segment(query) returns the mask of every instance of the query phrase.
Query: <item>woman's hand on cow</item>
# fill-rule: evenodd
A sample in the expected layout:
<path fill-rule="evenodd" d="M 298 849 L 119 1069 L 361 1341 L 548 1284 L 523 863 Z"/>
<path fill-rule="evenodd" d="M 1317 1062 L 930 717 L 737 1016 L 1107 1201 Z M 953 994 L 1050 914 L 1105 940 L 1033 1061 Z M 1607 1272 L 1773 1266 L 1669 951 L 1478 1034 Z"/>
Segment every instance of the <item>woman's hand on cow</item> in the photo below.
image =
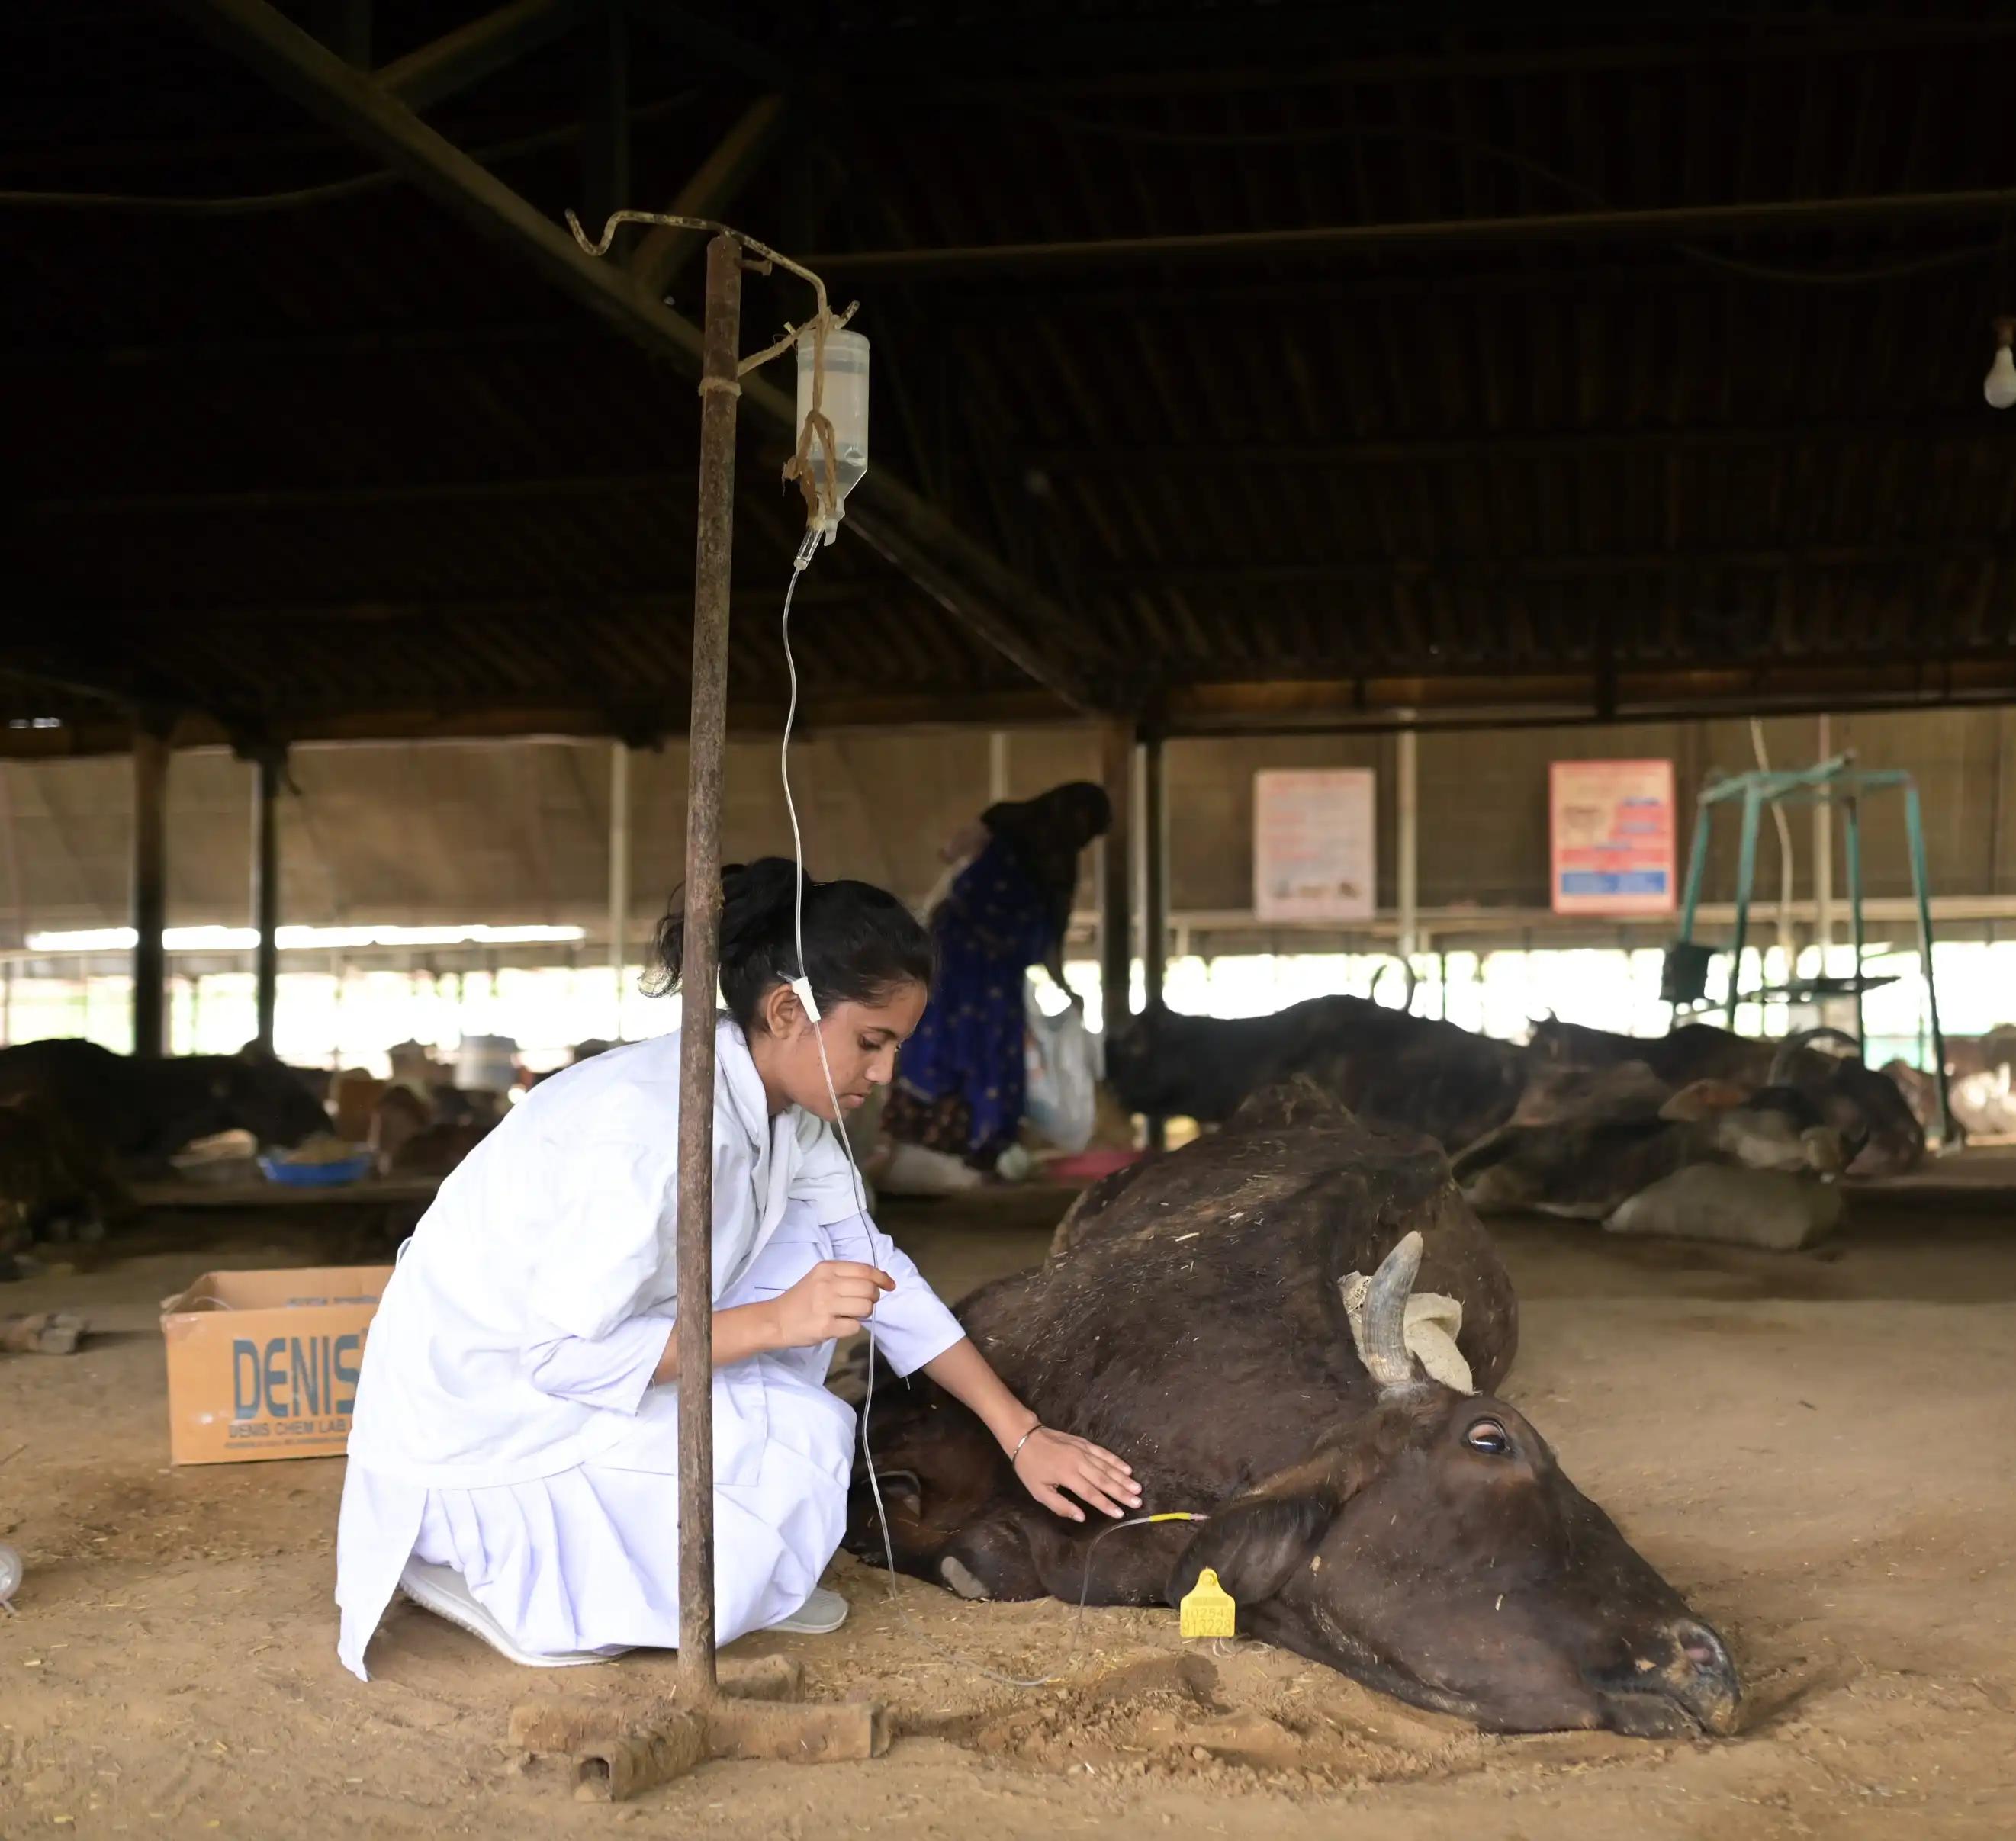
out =
<path fill-rule="evenodd" d="M 815 1265 L 801 1279 L 771 1301 L 776 1320 L 777 1346 L 781 1348 L 813 1347 L 828 1341 L 844 1339 L 859 1331 L 881 1294 L 895 1289 L 895 1281 L 887 1272 L 873 1265 L 848 1260 L 824 1260 Z"/>
<path fill-rule="evenodd" d="M 1017 1476 L 1035 1499 L 1067 1519 L 1082 1522 L 1086 1516 L 1071 1496 L 1116 1519 L 1140 1506 L 1143 1496 L 1129 1465 L 1111 1453 L 1085 1439 L 1039 1426 L 1029 1435 L 1012 1460 Z"/>

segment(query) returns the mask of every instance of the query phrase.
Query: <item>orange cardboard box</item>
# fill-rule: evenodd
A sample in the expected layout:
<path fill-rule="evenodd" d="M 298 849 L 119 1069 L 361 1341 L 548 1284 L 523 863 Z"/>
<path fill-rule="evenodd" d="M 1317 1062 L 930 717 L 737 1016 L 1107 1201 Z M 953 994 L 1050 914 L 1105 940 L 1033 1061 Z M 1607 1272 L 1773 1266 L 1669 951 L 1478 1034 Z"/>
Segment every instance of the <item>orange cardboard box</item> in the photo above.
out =
<path fill-rule="evenodd" d="M 172 1458 L 179 1465 L 340 1454 L 344 1451 L 366 1333 L 393 1267 L 387 1266 L 212 1272 L 163 1303 Z"/>

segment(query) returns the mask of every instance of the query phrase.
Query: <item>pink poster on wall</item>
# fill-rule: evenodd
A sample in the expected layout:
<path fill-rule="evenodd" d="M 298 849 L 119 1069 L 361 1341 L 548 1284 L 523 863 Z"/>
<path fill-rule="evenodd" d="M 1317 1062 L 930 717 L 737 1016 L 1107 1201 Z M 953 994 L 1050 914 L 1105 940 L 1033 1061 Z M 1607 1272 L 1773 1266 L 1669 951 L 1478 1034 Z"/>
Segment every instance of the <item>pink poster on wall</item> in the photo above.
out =
<path fill-rule="evenodd" d="M 1555 761 L 1550 769 L 1551 906 L 1556 915 L 1643 916 L 1672 913 L 1676 907 L 1675 776 L 1670 760 Z"/>

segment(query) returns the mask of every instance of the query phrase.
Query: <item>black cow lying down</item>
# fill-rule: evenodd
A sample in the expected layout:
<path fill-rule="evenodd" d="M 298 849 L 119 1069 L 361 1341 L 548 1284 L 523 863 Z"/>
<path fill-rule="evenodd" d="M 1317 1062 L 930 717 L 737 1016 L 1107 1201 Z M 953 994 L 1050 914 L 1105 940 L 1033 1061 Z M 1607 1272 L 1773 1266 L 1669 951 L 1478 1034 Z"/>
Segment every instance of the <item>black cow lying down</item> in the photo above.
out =
<path fill-rule="evenodd" d="M 1128 1529 L 1091 1546 L 1100 1526 L 1064 1523 L 1028 1500 L 981 1422 L 934 1386 L 878 1388 L 869 1435 L 889 1509 L 894 1556 L 885 1555 L 864 1477 L 850 1502 L 850 1546 L 973 1598 L 1173 1605 L 1210 1566 L 1238 1602 L 1240 1627 L 1407 1700 L 1506 1731 L 1599 1727 L 1647 1736 L 1732 1730 L 1739 1689 L 1726 1645 L 1564 1475 L 1543 1437 L 1517 1410 L 1491 1395 L 1512 1362 L 1517 1307 L 1503 1266 L 1432 1145 L 1363 1127 L 1333 1097 L 1302 1081 L 1257 1096 L 1219 1133 L 1107 1180 L 1080 1199 L 1044 1264 L 973 1293 L 959 1314 L 991 1361 L 1046 1422 L 1102 1442 L 1132 1463 L 1148 1511 L 1208 1511 L 1208 1523 Z M 1467 1397 L 1421 1376 L 1404 1344 L 1403 1311 L 1415 1280 L 1463 1306 L 1458 1346 L 1483 1393 Z M 1339 1287 L 1355 1271 L 1375 1274 L 1356 1339 Z"/>
<path fill-rule="evenodd" d="M 1525 1078 L 1523 1050 L 1513 1045 L 1348 995 L 1308 999 L 1272 1015 L 1234 1020 L 1188 1016 L 1156 1005 L 1116 1029 L 1106 1051 L 1106 1077 L 1129 1111 L 1214 1124 L 1228 1118 L 1251 1095 L 1298 1075 L 1308 1075 L 1368 1123 L 1424 1131 L 1452 1152 L 1506 1120 L 1519 1095 Z"/>
<path fill-rule="evenodd" d="M 18 1257 L 34 1238 L 94 1237 L 133 1210 L 125 1180 L 165 1168 L 167 1158 L 196 1139 L 233 1130 L 249 1130 L 263 1142 L 290 1147 L 328 1127 L 328 1115 L 293 1072 L 269 1056 L 255 1055 L 144 1059 L 119 1055 L 85 1040 L 55 1039 L 0 1048 L 0 1281 L 18 1275 Z"/>

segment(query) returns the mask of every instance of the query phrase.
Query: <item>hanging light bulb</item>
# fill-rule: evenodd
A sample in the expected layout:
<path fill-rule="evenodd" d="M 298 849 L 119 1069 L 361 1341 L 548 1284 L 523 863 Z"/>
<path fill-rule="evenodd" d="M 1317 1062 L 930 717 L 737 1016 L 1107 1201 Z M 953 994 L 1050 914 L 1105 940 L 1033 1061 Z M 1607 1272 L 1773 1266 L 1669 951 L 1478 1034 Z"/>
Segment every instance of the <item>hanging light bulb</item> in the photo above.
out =
<path fill-rule="evenodd" d="M 2002 318 L 1995 322 L 1998 349 L 1982 387 L 1986 401 L 1996 409 L 2007 409 L 2016 405 L 2016 318 Z"/>

